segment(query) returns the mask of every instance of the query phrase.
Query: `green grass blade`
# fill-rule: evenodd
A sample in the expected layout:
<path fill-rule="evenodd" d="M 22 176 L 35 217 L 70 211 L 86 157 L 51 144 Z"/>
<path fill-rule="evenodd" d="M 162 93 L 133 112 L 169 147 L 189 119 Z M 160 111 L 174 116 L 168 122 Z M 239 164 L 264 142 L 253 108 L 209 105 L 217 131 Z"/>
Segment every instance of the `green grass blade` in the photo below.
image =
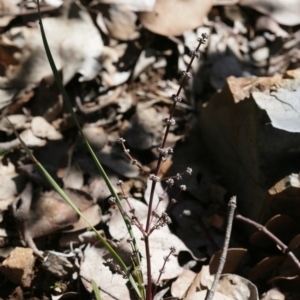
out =
<path fill-rule="evenodd" d="M 54 76 L 57 84 L 65 102 L 84 141 L 92 158 L 98 169 L 104 179 L 107 186 L 120 207 L 123 208 L 122 204 L 109 179 L 101 164 L 100 163 L 90 145 L 86 139 L 83 133 L 77 117 L 73 110 L 71 103 L 68 96 L 58 72 L 49 47 L 44 29 L 42 20 L 40 10 L 39 0 L 37 0 L 38 8 L 39 16 L 38 14 L 42 38 L 46 54 Z M 141 258 L 139 254 L 140 253 L 134 235 L 130 221 L 126 216 L 123 216 L 126 226 L 131 238 L 132 238 L 134 247 L 137 254 L 139 265 L 141 264 Z"/>
<path fill-rule="evenodd" d="M 102 300 L 100 293 L 100 292 L 97 285 L 93 279 L 91 283 L 92 285 L 92 286 L 96 299 L 97 300 Z"/>
<path fill-rule="evenodd" d="M 15 134 L 20 141 L 21 144 L 27 154 L 34 163 L 37 168 L 40 172 L 51 185 L 56 192 L 68 203 L 71 207 L 88 225 L 95 233 L 100 241 L 102 242 L 105 247 L 110 253 L 116 262 L 126 274 L 132 286 L 136 292 L 141 299 L 141 293 L 136 283 L 129 270 L 121 258 L 105 239 L 101 236 L 94 226 L 90 223 L 84 215 L 77 207 L 73 202 L 47 171 L 39 162 L 32 153 L 28 147 L 21 138 L 8 118 L 6 118 L 10 124 Z"/>

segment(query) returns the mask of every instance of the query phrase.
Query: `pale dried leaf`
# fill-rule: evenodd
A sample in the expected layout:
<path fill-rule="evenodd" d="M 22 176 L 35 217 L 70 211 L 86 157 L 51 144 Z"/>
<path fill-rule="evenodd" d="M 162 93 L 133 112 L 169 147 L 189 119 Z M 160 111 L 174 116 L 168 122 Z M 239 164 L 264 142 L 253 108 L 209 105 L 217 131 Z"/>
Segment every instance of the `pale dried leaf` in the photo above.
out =
<path fill-rule="evenodd" d="M 202 266 L 202 268 L 199 273 L 195 276 L 194 280 L 192 281 L 190 285 L 186 290 L 184 296 L 184 297 L 188 298 L 194 295 L 197 291 L 206 289 L 210 288 L 213 282 L 214 278 L 214 276 L 210 274 L 209 270 L 209 266 Z"/>
<path fill-rule="evenodd" d="M 74 164 L 68 168 L 64 174 L 62 179 L 64 184 L 64 188 L 68 188 L 80 190 L 82 189 L 84 182 L 83 172 L 82 171 L 78 165 Z"/>
<path fill-rule="evenodd" d="M 18 185 L 23 184 L 25 179 L 24 177 L 17 174 L 15 170 L 15 166 L 9 161 L 5 165 L 1 159 L 0 161 L 0 210 L 3 211 L 7 209 L 10 204 L 14 201 L 18 193 Z"/>
<path fill-rule="evenodd" d="M 241 0 L 238 4 L 245 6 L 250 7 L 260 12 L 269 16 L 282 25 L 293 26 L 300 24 L 300 17 L 299 13 L 300 9 L 300 2 L 297 0 L 276 0 L 278 1 L 270 0 Z"/>
<path fill-rule="evenodd" d="M 27 129 L 20 133 L 20 137 L 28 147 L 42 147 L 46 145 L 46 140 L 41 139 L 35 136 L 32 131 L 31 129 Z M 18 138 L 17 141 L 19 141 Z"/>
<path fill-rule="evenodd" d="M 192 295 L 185 298 L 182 299 L 184 300 L 205 300 L 205 299 L 207 292 L 208 291 L 204 290 L 202 291 L 196 292 L 196 293 Z M 233 299 L 222 294 L 218 292 L 215 292 L 213 299 L 214 300 L 233 300 Z M 243 300 L 245 299 L 240 299 Z"/>
<path fill-rule="evenodd" d="M 66 0 L 66 9 L 70 9 L 69 19 L 65 19 L 63 15 L 58 18 L 45 18 L 43 22 L 50 49 L 58 70 L 62 70 L 63 74 L 63 82 L 67 84 L 76 72 L 82 73 L 84 80 L 89 80 L 95 77 L 100 69 L 99 59 L 102 53 L 103 45 L 101 37 L 89 15 L 85 10 L 75 2 L 72 1 L 69 8 Z M 19 65 L 7 72 L 7 78 L 1 82 L 1 87 L 22 87 L 30 83 L 36 84 L 47 75 L 52 74 L 41 38 L 39 27 L 21 27 L 12 30 L 6 33 L 8 37 L 14 37 L 22 35 L 24 45 L 22 49 L 22 56 Z"/>
<path fill-rule="evenodd" d="M 186 251 L 191 254 L 190 250 L 185 245 L 176 235 L 172 234 L 166 225 L 158 230 L 153 231 L 150 236 L 150 247 L 152 267 L 152 273 L 153 281 L 155 282 L 159 275 L 159 271 L 163 265 L 163 257 L 167 255 L 170 251 L 170 246 L 175 246 L 177 255 L 180 251 Z M 108 223 L 109 231 L 114 239 L 122 239 L 126 241 L 128 236 L 128 232 L 121 215 L 119 211 L 116 207 L 111 207 L 110 212 L 112 215 Z M 166 270 L 162 275 L 161 280 L 174 278 L 179 275 L 180 275 L 183 269 L 178 263 L 177 257 L 171 255 L 170 260 L 167 264 Z M 135 214 L 145 229 L 145 227 L 148 207 L 143 203 L 133 199 L 129 199 L 131 207 L 135 209 Z M 136 226 L 133 226 L 134 235 L 135 235 L 139 249 L 141 253 L 142 257 L 146 257 L 145 251 L 145 247 L 142 234 Z M 130 261 L 130 256 L 132 249 L 126 243 L 122 246 L 122 250 L 126 255 L 126 259 Z M 144 277 L 146 278 L 146 260 L 142 260 L 142 269 Z M 130 215 L 128 206 L 125 200 L 121 200 L 125 210 Z M 154 225 L 156 219 L 154 217 L 153 223 Z"/>
<path fill-rule="evenodd" d="M 127 228 L 125 224 L 122 216 L 119 211 L 119 210 L 116 206 L 112 206 L 109 210 L 109 212 L 111 215 L 107 224 L 109 228 L 109 231 L 111 235 L 114 239 L 120 240 L 124 238 L 128 233 Z M 132 198 L 129 198 L 128 201 L 131 207 L 135 209 L 135 214 L 139 219 L 140 220 L 145 219 L 147 215 L 148 207 L 143 202 L 136 200 Z M 125 211 L 130 215 L 129 211 L 130 209 L 126 200 L 121 200 L 121 202 Z"/>
<path fill-rule="evenodd" d="M 194 272 L 190 270 L 184 269 L 183 271 L 173 283 L 171 289 L 172 296 L 175 297 L 182 298 L 184 294 L 191 284 L 195 278 L 197 274 Z"/>
<path fill-rule="evenodd" d="M 101 242 L 99 242 L 93 246 L 85 249 L 84 254 L 84 258 L 81 264 L 80 269 L 80 274 L 85 277 L 93 280 L 96 282 L 97 286 L 101 287 L 101 298 L 104 300 L 111 300 L 120 299 L 129 300 L 130 298 L 128 289 L 126 285 L 128 279 L 124 279 L 121 275 L 117 273 L 113 274 L 109 267 L 104 264 L 106 259 L 110 258 L 110 255 L 107 249 L 102 246 Z M 83 279 L 82 278 L 82 283 L 89 292 L 92 292 L 92 287 L 90 283 Z"/>
<path fill-rule="evenodd" d="M 217 292 L 218 292 L 226 296 L 230 299 L 241 300 L 259 300 L 259 297 L 258 292 L 256 287 L 253 283 L 246 279 L 240 276 L 233 274 L 225 274 L 221 275 L 220 280 L 217 287 Z"/>
<path fill-rule="evenodd" d="M 300 87 L 300 79 L 298 79 L 293 86 L 281 88 L 278 88 L 277 91 L 271 92 L 270 94 L 266 94 L 258 91 L 253 93 L 253 97 L 257 104 L 260 108 L 266 111 L 272 123 L 273 127 L 290 132 L 300 132 L 300 117 L 299 119 L 300 111 L 299 95 Z"/>
<path fill-rule="evenodd" d="M 17 114 L 15 115 L 10 115 L 6 117 L 8 118 L 1 118 L 0 123 L 0 130 L 5 132 L 9 135 L 13 133 L 13 130 L 11 124 L 13 125 L 16 130 L 25 129 L 25 125 L 28 118 L 28 117 L 22 114 Z M 9 119 L 10 123 L 8 121 Z"/>
<path fill-rule="evenodd" d="M 122 5 L 128 9 L 129 10 L 136 11 L 151 11 L 153 8 L 155 4 L 156 0 L 142 0 L 138 1 L 134 0 L 99 0 L 98 2 L 103 4 L 107 4 Z"/>
<path fill-rule="evenodd" d="M 140 13 L 139 17 L 142 24 L 145 27 L 149 30 L 159 34 L 168 36 L 173 35 L 181 35 L 185 31 L 190 29 L 194 29 L 202 25 L 204 17 L 205 17 L 211 8 L 213 4 L 213 0 L 202 0 L 201 3 L 197 0 L 157 0 L 153 11 Z"/>
<path fill-rule="evenodd" d="M 161 213 L 165 212 L 167 207 L 168 207 L 169 201 L 169 197 L 167 193 L 164 193 L 164 190 L 161 183 L 159 182 L 160 183 L 156 183 L 156 187 L 155 189 L 152 207 L 160 216 L 161 214 Z M 148 180 L 147 183 L 147 187 L 145 191 L 144 196 L 146 203 L 149 204 L 151 191 L 152 181 Z M 159 201 L 159 197 L 163 197 L 163 201 Z M 157 206 L 157 210 L 156 208 Z"/>
<path fill-rule="evenodd" d="M 98 127 L 85 125 L 83 128 L 83 132 L 85 137 L 94 150 L 94 151 L 101 150 L 107 143 L 107 135 L 102 127 Z"/>
<path fill-rule="evenodd" d="M 58 131 L 49 123 L 42 117 L 41 116 L 37 116 L 32 119 L 31 128 L 33 133 L 38 137 L 42 138 L 46 138 L 50 140 L 58 140 L 63 138 L 62 134 Z"/>
<path fill-rule="evenodd" d="M 107 29 L 110 36 L 115 39 L 125 41 L 132 39 L 136 30 L 136 25 L 137 17 L 135 13 L 127 9 L 123 6 L 111 5 L 107 7 L 104 7 L 101 11 L 103 18 L 104 23 Z"/>
<path fill-rule="evenodd" d="M 271 289 L 267 292 L 262 295 L 261 300 L 284 300 L 286 299 L 284 294 L 281 293 L 278 289 L 274 288 Z"/>
<path fill-rule="evenodd" d="M 10 104 L 17 91 L 17 89 L 0 89 L 0 109 L 1 109 L 6 106 Z"/>

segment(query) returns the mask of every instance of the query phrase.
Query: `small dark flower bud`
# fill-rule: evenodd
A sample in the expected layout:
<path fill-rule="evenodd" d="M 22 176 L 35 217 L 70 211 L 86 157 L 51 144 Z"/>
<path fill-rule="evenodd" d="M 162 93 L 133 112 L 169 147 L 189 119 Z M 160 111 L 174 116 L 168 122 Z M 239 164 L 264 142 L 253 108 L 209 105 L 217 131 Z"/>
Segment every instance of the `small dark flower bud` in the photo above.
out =
<path fill-rule="evenodd" d="M 160 180 L 160 178 L 159 177 L 154 175 L 155 174 L 150 174 L 149 179 L 150 180 L 151 180 L 155 182 L 159 182 Z"/>
<path fill-rule="evenodd" d="M 117 142 L 122 144 L 123 142 L 124 144 L 126 140 L 124 138 L 120 137 L 121 138 L 118 138 Z"/>
<path fill-rule="evenodd" d="M 176 179 L 179 180 L 183 179 L 182 178 L 182 175 L 179 173 L 176 174 Z"/>
<path fill-rule="evenodd" d="M 200 57 L 200 52 L 195 50 L 194 50 L 190 52 L 190 55 L 195 57 L 199 59 Z"/>
<path fill-rule="evenodd" d="M 186 185 L 180 185 L 180 189 L 183 191 L 186 191 L 187 188 Z"/>
<path fill-rule="evenodd" d="M 175 119 L 173 118 L 169 119 L 168 117 L 166 120 L 165 118 L 165 122 L 169 125 L 175 125 L 176 123 Z"/>
<path fill-rule="evenodd" d="M 170 249 L 171 252 L 174 253 L 176 252 L 176 248 L 173 246 L 171 246 Z"/>
<path fill-rule="evenodd" d="M 188 167 L 186 170 L 186 172 L 188 175 L 192 175 L 192 168 Z"/>
<path fill-rule="evenodd" d="M 174 185 L 174 180 L 170 178 L 171 179 L 167 179 L 166 181 L 167 185 L 172 186 Z"/>
<path fill-rule="evenodd" d="M 191 78 L 192 76 L 192 74 L 190 72 L 184 71 L 182 72 L 182 76 L 186 76 L 187 78 Z"/>
<path fill-rule="evenodd" d="M 115 204 L 116 202 L 116 198 L 111 196 L 108 200 L 110 204 Z"/>
<path fill-rule="evenodd" d="M 174 94 L 172 96 L 173 101 L 176 102 L 181 102 L 182 101 L 182 97 L 178 96 Z"/>

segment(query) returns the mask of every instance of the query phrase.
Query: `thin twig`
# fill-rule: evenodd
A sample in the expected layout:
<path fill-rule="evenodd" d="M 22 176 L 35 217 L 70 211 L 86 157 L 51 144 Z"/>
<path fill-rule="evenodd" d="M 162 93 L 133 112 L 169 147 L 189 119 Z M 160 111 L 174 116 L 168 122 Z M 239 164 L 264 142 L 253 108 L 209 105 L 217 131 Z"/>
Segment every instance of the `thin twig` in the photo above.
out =
<path fill-rule="evenodd" d="M 236 219 L 242 221 L 255 227 L 260 231 L 261 231 L 267 235 L 275 244 L 277 244 L 284 254 L 288 255 L 292 260 L 295 264 L 298 269 L 300 270 L 300 263 L 299 261 L 294 254 L 288 247 L 287 245 L 286 245 L 280 240 L 264 226 L 256 222 L 249 219 L 238 214 L 238 215 L 235 216 Z"/>
<path fill-rule="evenodd" d="M 225 263 L 226 261 L 227 253 L 230 239 L 233 220 L 234 216 L 234 212 L 236 208 L 236 196 L 235 196 L 230 199 L 230 200 L 228 204 L 229 209 L 227 226 L 226 230 L 226 234 L 223 248 L 222 253 L 219 264 L 218 269 L 216 274 L 211 288 L 207 291 L 206 295 L 205 300 L 211 300 L 213 297 L 218 283 Z"/>

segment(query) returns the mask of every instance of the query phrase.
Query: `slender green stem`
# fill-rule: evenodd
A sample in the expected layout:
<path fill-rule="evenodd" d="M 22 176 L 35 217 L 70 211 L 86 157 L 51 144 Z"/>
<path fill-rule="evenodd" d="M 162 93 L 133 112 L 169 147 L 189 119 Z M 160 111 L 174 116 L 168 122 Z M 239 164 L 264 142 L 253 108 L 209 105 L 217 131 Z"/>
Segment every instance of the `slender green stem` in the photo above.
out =
<path fill-rule="evenodd" d="M 122 204 L 108 177 L 102 166 L 97 158 L 95 154 L 85 137 L 83 133 L 77 117 L 73 110 L 72 105 L 69 99 L 58 72 L 49 47 L 46 36 L 42 21 L 39 0 L 37 0 L 37 3 L 39 15 L 38 14 L 41 33 L 46 54 L 57 84 L 65 102 L 81 135 L 90 153 L 93 160 L 104 179 L 107 186 L 120 207 L 122 207 Z M 130 236 L 133 242 L 137 258 L 138 264 L 140 267 L 141 263 L 141 259 L 140 254 L 136 240 L 134 236 L 129 217 L 124 216 L 124 221 Z M 139 291 L 138 295 L 140 299 L 142 294 L 144 294 L 144 291 Z M 138 287 L 144 289 L 141 284 Z"/>

